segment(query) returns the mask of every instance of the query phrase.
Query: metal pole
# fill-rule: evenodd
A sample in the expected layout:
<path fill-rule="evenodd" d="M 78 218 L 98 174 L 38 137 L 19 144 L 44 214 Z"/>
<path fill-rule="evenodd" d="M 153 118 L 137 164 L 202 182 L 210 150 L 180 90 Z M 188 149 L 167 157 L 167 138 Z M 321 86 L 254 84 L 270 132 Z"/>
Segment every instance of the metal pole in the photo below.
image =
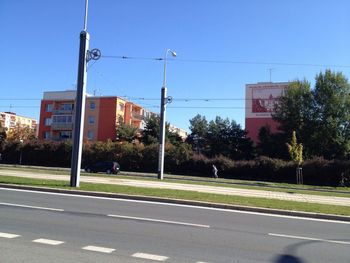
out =
<path fill-rule="evenodd" d="M 169 50 L 171 49 L 167 49 L 164 58 L 164 66 L 163 85 L 161 90 L 161 94 L 160 115 L 160 131 L 159 146 L 158 175 L 158 179 L 162 180 L 164 175 L 164 164 L 165 144 L 166 121 L 166 104 L 168 103 L 167 92 L 166 76 L 167 62 L 167 56 L 170 51 L 174 57 L 176 56 L 176 52 Z"/>
<path fill-rule="evenodd" d="M 159 148 L 159 152 L 158 173 L 158 179 L 162 180 L 163 179 L 164 171 L 164 162 L 165 142 L 165 129 L 166 109 L 166 98 L 167 94 L 166 79 L 167 58 L 168 53 L 171 49 L 167 49 L 165 53 L 164 60 L 164 66 L 163 85 L 161 90 L 161 94 L 160 115 L 160 129 Z"/>
<path fill-rule="evenodd" d="M 22 165 L 22 160 L 23 146 L 23 141 L 24 140 L 20 139 L 20 148 L 21 146 L 20 153 L 19 164 Z"/>
<path fill-rule="evenodd" d="M 162 180 L 163 179 L 164 169 L 164 162 L 165 142 L 165 129 L 166 109 L 166 103 L 167 89 L 164 85 L 161 90 L 161 102 L 160 109 L 161 107 L 160 118 L 160 135 L 159 150 L 159 154 L 158 173 L 158 179 Z"/>
<path fill-rule="evenodd" d="M 88 10 L 88 0 L 85 0 L 85 10 L 84 23 L 84 27 L 83 31 L 87 31 L 87 24 Z"/>
<path fill-rule="evenodd" d="M 81 161 L 83 138 L 84 119 L 85 113 L 85 106 L 86 82 L 87 76 L 86 72 L 87 68 L 87 51 L 89 47 L 89 35 L 86 31 L 81 31 L 80 35 L 79 64 L 78 67 L 77 90 L 75 108 L 75 114 L 73 136 L 73 143 L 71 165 L 71 170 L 70 187 L 79 187 L 80 175 Z"/>
<path fill-rule="evenodd" d="M 19 164 L 22 165 L 22 149 L 21 147 L 20 153 Z"/>

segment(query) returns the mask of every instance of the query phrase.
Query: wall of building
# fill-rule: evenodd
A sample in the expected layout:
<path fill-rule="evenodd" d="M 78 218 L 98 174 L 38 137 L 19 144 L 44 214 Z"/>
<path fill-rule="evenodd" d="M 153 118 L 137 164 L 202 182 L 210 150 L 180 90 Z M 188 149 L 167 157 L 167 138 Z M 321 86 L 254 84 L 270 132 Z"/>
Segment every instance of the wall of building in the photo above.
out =
<path fill-rule="evenodd" d="M 132 125 L 140 129 L 144 128 L 146 119 L 155 114 L 145 109 L 141 106 L 116 96 L 105 97 L 97 96 L 87 96 L 86 100 L 84 122 L 84 140 L 95 141 L 105 141 L 109 139 L 114 140 L 116 139 L 116 131 L 120 117 L 122 118 L 124 123 L 127 124 Z M 44 134 L 47 133 L 50 135 L 48 139 L 59 140 L 65 138 L 60 138 L 60 132 L 68 133 L 73 131 L 74 111 L 71 112 L 72 118 L 72 124 L 60 126 L 56 124 L 52 125 L 45 125 L 45 119 L 52 118 L 58 114 L 65 114 L 65 112 L 59 111 L 55 111 L 64 103 L 75 103 L 75 97 L 76 91 L 70 91 L 45 92 L 41 104 L 40 116 L 39 135 L 39 139 L 45 139 Z M 47 112 L 47 104 L 51 104 L 52 110 Z M 91 108 L 91 103 L 94 102 L 95 108 Z M 60 130 L 55 130 L 52 126 L 60 128 Z M 70 127 L 71 128 L 62 131 L 62 127 L 66 128 Z M 93 119 L 93 123 L 89 122 Z"/>
<path fill-rule="evenodd" d="M 87 98 L 86 101 L 85 109 L 84 128 L 84 140 L 88 140 L 95 141 L 98 139 L 99 126 L 100 120 L 100 114 L 101 102 L 100 98 L 94 97 L 90 98 Z M 91 120 L 93 120 L 93 123 L 91 123 Z M 91 136 L 90 138 L 88 137 Z"/>
<path fill-rule="evenodd" d="M 98 129 L 98 133 L 97 140 L 101 141 L 105 141 L 109 139 L 114 140 L 115 140 L 116 136 L 116 132 L 117 112 L 117 104 L 116 106 L 117 98 L 115 97 L 101 97 L 100 100 L 100 104 Z"/>
<path fill-rule="evenodd" d="M 33 118 L 26 117 L 17 115 L 16 113 L 10 112 L 0 112 L 0 122 L 2 127 L 6 128 L 7 132 L 7 133 L 13 130 L 17 129 L 18 126 L 22 127 L 26 127 L 30 128 L 37 136 L 37 129 L 38 131 L 37 122 L 38 121 Z"/>
<path fill-rule="evenodd" d="M 288 88 L 289 82 L 276 83 L 268 82 L 267 83 L 247 84 L 246 87 L 246 91 L 245 124 L 245 128 L 248 133 L 247 136 L 252 139 L 254 143 L 258 143 L 258 136 L 260 128 L 267 125 L 270 126 L 271 132 L 276 132 L 278 127 L 278 123 L 273 120 L 272 117 L 276 103 L 278 103 L 279 98 L 284 92 L 284 90 Z"/>

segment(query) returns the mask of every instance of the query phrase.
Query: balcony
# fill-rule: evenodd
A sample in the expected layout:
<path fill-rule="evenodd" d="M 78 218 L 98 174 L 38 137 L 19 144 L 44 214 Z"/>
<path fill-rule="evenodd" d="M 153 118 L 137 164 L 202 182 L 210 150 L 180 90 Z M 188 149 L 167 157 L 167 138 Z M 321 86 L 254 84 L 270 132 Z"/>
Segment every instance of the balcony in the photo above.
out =
<path fill-rule="evenodd" d="M 51 125 L 51 129 L 54 130 L 73 130 L 73 123 L 58 123 L 53 122 Z"/>
<path fill-rule="evenodd" d="M 140 114 L 134 112 L 133 111 L 131 115 L 132 119 L 134 119 L 142 121 L 144 118 L 144 116 Z"/>
<path fill-rule="evenodd" d="M 74 110 L 69 110 L 59 109 L 56 109 L 52 110 L 52 115 L 72 115 L 74 112 Z"/>

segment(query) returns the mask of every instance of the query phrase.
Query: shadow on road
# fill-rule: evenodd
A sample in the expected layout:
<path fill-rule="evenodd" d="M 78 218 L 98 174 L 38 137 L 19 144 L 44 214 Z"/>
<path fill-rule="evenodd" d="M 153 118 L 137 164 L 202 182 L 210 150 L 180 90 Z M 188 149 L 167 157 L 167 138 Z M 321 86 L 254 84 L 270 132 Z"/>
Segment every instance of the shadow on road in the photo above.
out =
<path fill-rule="evenodd" d="M 305 262 L 300 259 L 292 255 L 280 255 L 277 259 L 272 262 L 279 263 L 302 263 Z"/>

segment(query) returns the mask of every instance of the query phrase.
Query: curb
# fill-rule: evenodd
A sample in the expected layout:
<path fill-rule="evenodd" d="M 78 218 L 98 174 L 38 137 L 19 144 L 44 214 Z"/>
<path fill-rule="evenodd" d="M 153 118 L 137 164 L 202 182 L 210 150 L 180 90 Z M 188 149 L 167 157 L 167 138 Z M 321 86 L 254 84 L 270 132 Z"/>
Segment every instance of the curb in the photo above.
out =
<path fill-rule="evenodd" d="M 350 222 L 350 216 L 346 216 L 327 214 L 294 211 L 255 207 L 244 206 L 238 205 L 224 204 L 187 200 L 175 199 L 134 195 L 119 194 L 103 192 L 97 192 L 78 190 L 74 190 L 51 188 L 31 186 L 18 185 L 10 184 L 4 184 L 0 183 L 0 187 L 4 188 L 13 189 L 29 190 L 42 192 L 57 193 L 62 193 L 80 196 L 91 196 L 112 198 L 119 199 L 129 199 L 134 200 L 176 204 L 189 205 L 201 207 L 216 208 L 222 209 L 243 211 L 250 212 L 255 212 L 265 214 L 269 214 L 290 216 L 299 217 L 319 219 L 341 221 Z"/>

